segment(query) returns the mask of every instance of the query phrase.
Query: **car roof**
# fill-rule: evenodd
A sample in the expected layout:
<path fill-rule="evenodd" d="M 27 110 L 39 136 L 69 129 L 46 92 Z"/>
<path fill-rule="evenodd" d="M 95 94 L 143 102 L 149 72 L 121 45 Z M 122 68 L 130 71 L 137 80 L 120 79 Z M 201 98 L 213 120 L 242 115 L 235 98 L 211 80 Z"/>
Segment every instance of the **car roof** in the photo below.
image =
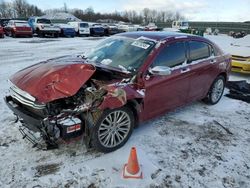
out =
<path fill-rule="evenodd" d="M 155 31 L 139 31 L 135 32 L 127 32 L 119 34 L 117 35 L 122 36 L 133 38 L 145 37 L 151 39 L 151 40 L 162 41 L 171 38 L 177 37 L 182 38 L 180 37 L 191 38 L 196 38 L 204 40 L 204 38 L 202 37 L 190 34 L 175 32 L 156 31 Z"/>
<path fill-rule="evenodd" d="M 42 17 L 36 16 L 32 16 L 28 18 L 31 19 L 43 19 L 50 20 L 50 19 Z"/>
<path fill-rule="evenodd" d="M 27 21 L 21 20 L 9 20 L 15 22 L 27 23 Z"/>

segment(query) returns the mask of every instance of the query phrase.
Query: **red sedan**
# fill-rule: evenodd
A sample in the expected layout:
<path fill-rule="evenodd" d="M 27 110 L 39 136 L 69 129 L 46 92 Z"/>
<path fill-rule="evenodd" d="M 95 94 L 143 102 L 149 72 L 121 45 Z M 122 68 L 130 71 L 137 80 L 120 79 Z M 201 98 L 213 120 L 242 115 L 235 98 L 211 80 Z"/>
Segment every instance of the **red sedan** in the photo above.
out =
<path fill-rule="evenodd" d="M 7 25 L 6 25 L 4 29 L 6 34 L 6 35 L 14 37 L 20 36 L 24 36 L 33 37 L 33 34 L 32 29 L 29 25 L 27 21 L 14 20 L 10 20 Z"/>
<path fill-rule="evenodd" d="M 4 32 L 3 27 L 0 26 L 0 38 L 4 38 Z"/>
<path fill-rule="evenodd" d="M 154 118 L 183 105 L 200 99 L 211 105 L 218 103 L 222 96 L 229 74 L 231 58 L 228 54 L 224 54 L 216 45 L 207 39 L 201 37 L 179 33 L 155 32 L 128 32 L 111 37 L 100 43 L 95 49 L 84 56 L 64 56 L 36 64 L 18 72 L 9 79 L 12 83 L 10 95 L 6 96 L 5 100 L 10 109 L 19 117 L 22 125 L 20 129 L 25 138 L 29 139 L 35 146 L 51 148 L 58 147 L 61 140 L 70 140 L 80 136 L 84 139 L 87 146 L 91 146 L 102 152 L 111 152 L 123 146 L 129 138 L 135 126 L 144 121 Z M 38 132 L 43 140 L 42 144 L 41 140 L 34 132 Z"/>

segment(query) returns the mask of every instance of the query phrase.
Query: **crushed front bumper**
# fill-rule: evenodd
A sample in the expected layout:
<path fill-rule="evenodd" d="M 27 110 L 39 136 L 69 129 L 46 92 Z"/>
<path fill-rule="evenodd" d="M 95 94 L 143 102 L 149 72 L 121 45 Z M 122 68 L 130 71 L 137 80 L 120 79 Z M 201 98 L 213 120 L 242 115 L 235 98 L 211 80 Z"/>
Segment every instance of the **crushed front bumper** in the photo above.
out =
<path fill-rule="evenodd" d="M 6 104 L 13 112 L 17 117 L 21 124 L 19 127 L 19 130 L 22 135 L 24 140 L 25 139 L 27 140 L 34 145 L 32 146 L 41 149 L 53 149 L 58 148 L 58 145 L 54 142 L 53 142 L 48 138 L 47 137 L 42 135 L 43 131 L 42 132 L 43 118 L 39 117 L 32 113 L 32 114 L 28 111 L 23 108 L 13 101 L 13 98 L 10 96 L 6 96 L 5 99 Z"/>
<path fill-rule="evenodd" d="M 90 141 L 92 133 L 94 121 L 91 113 L 82 113 L 80 118 L 85 120 L 85 123 L 79 123 L 82 125 L 80 129 L 74 132 L 65 132 L 66 129 L 62 129 L 62 127 L 58 128 L 58 126 L 54 127 L 54 126 L 55 124 L 54 120 L 50 121 L 48 118 L 44 118 L 37 115 L 27 110 L 13 100 L 12 96 L 6 96 L 5 99 L 6 104 L 13 112 L 18 118 L 22 125 L 19 128 L 19 130 L 23 136 L 23 137 L 30 141 L 33 145 L 35 147 L 46 149 L 53 149 L 58 148 L 58 144 L 62 141 L 70 142 L 71 138 L 73 140 L 76 138 L 83 136 L 83 139 L 87 148 L 91 147 L 90 146 Z M 53 132 L 54 134 L 50 134 L 52 129 L 51 128 L 50 128 L 52 124 L 53 128 Z M 42 140 L 35 135 L 39 133 Z M 69 111 L 69 118 L 73 114 Z M 68 117 L 62 117 L 62 119 L 67 119 Z M 58 119 L 55 121 L 59 123 Z"/>
<path fill-rule="evenodd" d="M 32 113 L 32 115 L 29 111 L 25 110 L 16 103 L 14 102 L 12 97 L 10 96 L 6 96 L 5 99 L 6 105 L 12 110 L 15 115 L 19 117 L 22 124 L 29 129 L 35 132 L 40 132 L 42 127 L 42 118 Z"/>

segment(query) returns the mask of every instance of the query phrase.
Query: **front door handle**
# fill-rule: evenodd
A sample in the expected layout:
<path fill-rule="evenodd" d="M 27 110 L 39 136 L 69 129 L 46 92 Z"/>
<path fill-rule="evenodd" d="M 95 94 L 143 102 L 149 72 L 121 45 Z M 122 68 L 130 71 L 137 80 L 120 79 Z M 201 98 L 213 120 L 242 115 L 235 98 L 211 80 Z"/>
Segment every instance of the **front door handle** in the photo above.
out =
<path fill-rule="evenodd" d="M 216 63 L 218 61 L 215 59 L 213 59 L 209 62 L 212 64 Z"/>
<path fill-rule="evenodd" d="M 190 71 L 190 68 L 183 68 L 182 70 L 181 68 L 181 73 L 185 73 Z"/>

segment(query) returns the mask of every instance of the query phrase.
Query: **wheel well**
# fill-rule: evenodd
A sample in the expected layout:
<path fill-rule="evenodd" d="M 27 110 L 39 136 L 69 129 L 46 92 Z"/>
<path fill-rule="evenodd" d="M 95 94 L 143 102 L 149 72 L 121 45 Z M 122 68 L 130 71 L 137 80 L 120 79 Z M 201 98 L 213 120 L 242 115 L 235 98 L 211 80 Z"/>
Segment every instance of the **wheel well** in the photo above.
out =
<path fill-rule="evenodd" d="M 142 99 L 131 99 L 133 100 L 129 100 L 126 105 L 127 106 L 131 109 L 134 115 L 135 119 L 135 127 L 138 127 L 139 123 L 139 113 L 141 109 L 140 110 L 140 105 L 142 101 Z"/>
<path fill-rule="evenodd" d="M 227 80 L 227 74 L 224 72 L 221 73 L 217 76 L 223 76 L 225 80 L 226 82 Z"/>

